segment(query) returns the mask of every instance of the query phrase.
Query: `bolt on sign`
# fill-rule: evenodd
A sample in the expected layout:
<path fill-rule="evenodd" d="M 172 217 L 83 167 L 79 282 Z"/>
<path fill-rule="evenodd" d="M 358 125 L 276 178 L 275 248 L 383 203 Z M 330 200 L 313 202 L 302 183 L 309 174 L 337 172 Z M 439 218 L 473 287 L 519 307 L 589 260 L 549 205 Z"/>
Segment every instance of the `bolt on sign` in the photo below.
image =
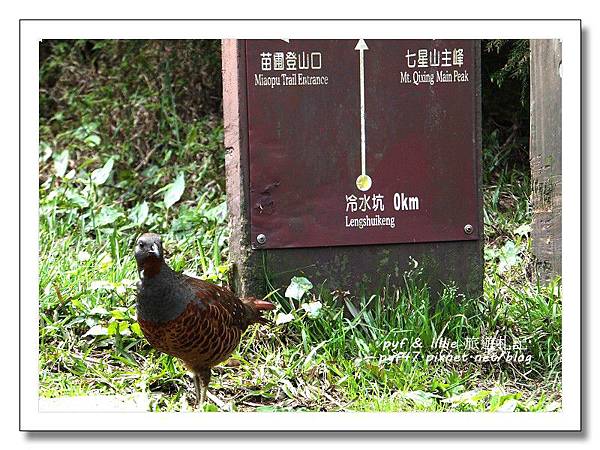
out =
<path fill-rule="evenodd" d="M 241 192 L 245 206 L 240 213 L 249 224 L 241 240 L 247 240 L 251 249 L 286 249 L 334 247 L 355 246 L 479 241 L 481 233 L 479 65 L 479 42 L 471 40 L 356 40 L 252 40 L 224 43 L 224 75 L 226 132 L 239 164 L 234 175 L 245 180 L 245 193 L 229 181 L 230 196 Z M 420 250 L 409 251 L 405 244 L 401 255 L 418 256 Z"/>

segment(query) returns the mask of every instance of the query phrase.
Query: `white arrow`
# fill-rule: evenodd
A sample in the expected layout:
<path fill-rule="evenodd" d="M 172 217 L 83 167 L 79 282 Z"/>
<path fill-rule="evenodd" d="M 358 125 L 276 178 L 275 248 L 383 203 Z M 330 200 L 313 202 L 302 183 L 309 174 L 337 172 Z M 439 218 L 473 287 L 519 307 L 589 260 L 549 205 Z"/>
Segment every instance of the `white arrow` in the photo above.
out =
<path fill-rule="evenodd" d="M 361 131 L 361 175 L 357 180 L 357 186 L 360 190 L 367 191 L 371 186 L 371 180 L 366 173 L 366 137 L 365 120 L 366 116 L 365 109 L 365 86 L 364 63 L 364 51 L 369 49 L 364 39 L 360 39 L 355 46 L 355 50 L 359 51 L 360 67 L 360 109 Z"/>

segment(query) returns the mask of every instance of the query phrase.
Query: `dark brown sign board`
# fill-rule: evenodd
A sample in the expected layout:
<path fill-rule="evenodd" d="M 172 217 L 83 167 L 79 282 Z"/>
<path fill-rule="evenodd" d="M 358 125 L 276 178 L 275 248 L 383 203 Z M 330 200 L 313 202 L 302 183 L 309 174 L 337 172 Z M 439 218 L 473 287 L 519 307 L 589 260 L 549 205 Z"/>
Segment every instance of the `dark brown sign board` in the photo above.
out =
<path fill-rule="evenodd" d="M 480 174 L 480 86 L 479 41 L 468 40 L 225 40 L 223 46 L 225 133 L 227 153 L 228 202 L 232 228 L 231 250 L 237 287 L 243 291 L 257 290 L 266 269 L 282 285 L 301 272 L 316 282 L 327 280 L 331 287 L 352 290 L 357 283 L 377 284 L 382 278 L 398 278 L 411 260 L 422 262 L 431 284 L 454 281 L 471 293 L 480 293 L 482 268 L 481 245 L 482 224 Z"/>

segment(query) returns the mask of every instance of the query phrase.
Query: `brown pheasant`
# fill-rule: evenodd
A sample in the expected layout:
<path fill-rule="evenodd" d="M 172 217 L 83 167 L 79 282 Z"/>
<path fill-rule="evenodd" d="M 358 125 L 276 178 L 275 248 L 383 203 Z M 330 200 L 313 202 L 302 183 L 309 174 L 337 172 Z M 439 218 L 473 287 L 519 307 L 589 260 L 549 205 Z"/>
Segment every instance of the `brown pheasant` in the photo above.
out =
<path fill-rule="evenodd" d="M 269 323 L 261 315 L 261 311 L 274 309 L 274 305 L 269 302 L 252 298 L 239 299 L 229 289 L 175 272 L 165 263 L 161 239 L 157 234 L 147 233 L 138 238 L 135 253 L 140 279 L 137 298 L 137 316 L 140 327 L 145 337 L 155 349 L 180 359 L 192 373 L 196 391 L 196 404 L 203 404 L 211 375 L 211 368 L 229 357 L 240 341 L 241 336 L 248 326 L 254 323 Z"/>

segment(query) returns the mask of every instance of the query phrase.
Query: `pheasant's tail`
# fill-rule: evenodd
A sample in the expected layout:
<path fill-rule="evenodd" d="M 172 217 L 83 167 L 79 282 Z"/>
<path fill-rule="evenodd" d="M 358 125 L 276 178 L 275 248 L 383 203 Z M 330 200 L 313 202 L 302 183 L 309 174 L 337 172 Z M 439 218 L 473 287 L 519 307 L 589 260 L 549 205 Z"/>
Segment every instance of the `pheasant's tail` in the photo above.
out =
<path fill-rule="evenodd" d="M 265 300 L 258 299 L 254 297 L 247 297 L 241 300 L 246 304 L 250 306 L 254 313 L 255 317 L 253 317 L 254 321 L 261 324 L 270 324 L 270 321 L 262 316 L 261 311 L 269 311 L 275 309 L 275 305 Z"/>

